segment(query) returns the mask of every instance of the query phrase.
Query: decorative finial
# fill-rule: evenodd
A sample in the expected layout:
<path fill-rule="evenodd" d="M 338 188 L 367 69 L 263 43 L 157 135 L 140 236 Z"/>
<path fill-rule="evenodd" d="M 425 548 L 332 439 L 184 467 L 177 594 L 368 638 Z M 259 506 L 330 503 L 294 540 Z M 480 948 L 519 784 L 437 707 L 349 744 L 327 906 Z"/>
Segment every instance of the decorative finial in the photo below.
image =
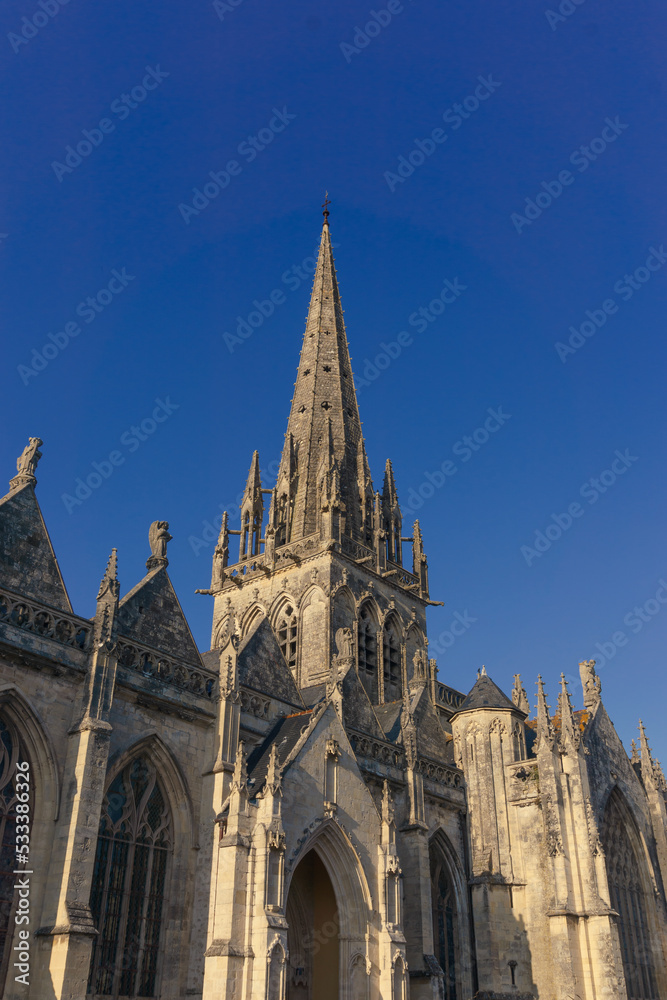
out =
<path fill-rule="evenodd" d="M 323 208 L 323 214 L 325 222 L 328 226 L 328 215 L 329 217 L 328 205 L 332 203 L 328 197 L 328 190 L 325 193 L 325 201 L 322 206 Z"/>
<path fill-rule="evenodd" d="M 521 680 L 520 674 L 514 674 L 514 687 L 512 693 L 512 702 L 518 709 L 528 715 L 530 711 L 530 708 L 527 694 Z"/>
<path fill-rule="evenodd" d="M 483 676 L 487 676 L 487 673 L 485 665 L 482 665 L 480 673 L 480 676 L 485 677 Z"/>
<path fill-rule="evenodd" d="M 35 437 L 30 437 L 29 442 L 17 460 L 17 476 L 10 480 L 10 490 L 14 490 L 28 484 L 35 485 L 37 481 L 35 475 L 36 467 L 43 454 L 38 450 L 43 444 L 42 439 Z"/>
<path fill-rule="evenodd" d="M 149 542 L 151 550 L 151 555 L 147 561 L 146 566 L 149 571 L 168 566 L 167 551 L 167 544 L 172 538 L 168 531 L 169 523 L 165 521 L 154 521 L 149 528 Z"/>
<path fill-rule="evenodd" d="M 111 592 L 112 596 L 117 599 L 119 592 L 119 586 L 117 572 L 117 549 L 113 548 L 110 555 L 104 575 L 101 581 L 97 598 L 98 602 L 107 592 Z"/>

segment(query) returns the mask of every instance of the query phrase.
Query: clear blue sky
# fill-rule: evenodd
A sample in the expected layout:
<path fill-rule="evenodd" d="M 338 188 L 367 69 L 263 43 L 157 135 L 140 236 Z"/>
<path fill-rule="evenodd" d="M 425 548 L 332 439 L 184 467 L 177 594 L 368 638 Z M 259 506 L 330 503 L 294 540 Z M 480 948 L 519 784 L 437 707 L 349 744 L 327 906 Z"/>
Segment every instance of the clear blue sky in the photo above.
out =
<path fill-rule="evenodd" d="M 317 244 L 324 190 L 332 195 L 331 223 L 354 370 L 365 381 L 359 402 L 376 486 L 387 456 L 393 459 L 400 500 L 412 498 L 448 459 L 457 468 L 419 509 L 429 559 L 432 596 L 446 603 L 428 614 L 443 681 L 467 692 L 481 664 L 507 691 L 519 671 L 533 702 L 537 672 L 542 672 L 554 707 L 559 674 L 576 676 L 578 660 L 614 652 L 601 669 L 604 701 L 627 746 L 641 715 L 658 756 L 667 757 L 664 724 L 667 606 L 654 597 L 667 577 L 665 543 L 665 309 L 667 298 L 665 167 L 664 7 L 655 0 L 615 4 L 586 0 L 556 20 L 545 3 L 421 2 L 377 6 L 346 0 L 327 7 L 292 1 L 147 5 L 69 3 L 53 12 L 56 0 L 9 0 L 3 5 L 0 56 L 5 171 L 0 219 L 4 329 L 2 469 L 8 481 L 29 434 L 45 439 L 37 491 L 75 608 L 89 616 L 109 550 L 117 545 L 123 593 L 143 575 L 149 522 L 165 518 L 171 525 L 170 572 L 201 649 L 208 649 L 211 602 L 193 591 L 209 584 L 211 546 L 195 542 L 243 487 L 254 448 L 266 470 L 281 450 L 310 290 L 302 265 Z M 114 451 L 124 460 L 80 506 L 62 501 Z M 246 340 L 234 344 L 238 325 L 274 292 L 278 304 Z M 404 330 L 402 354 L 374 378 L 370 362 Z M 437 642 L 458 612 L 470 625 L 452 646 Z M 511 415 L 484 441 L 488 409 Z M 161 424 L 151 424 L 156 398 L 176 407 Z M 445 278 L 459 291 L 436 317 Z M 464 439 L 482 427 L 468 461 Z M 131 428 L 143 423 L 152 432 L 139 442 Z M 209 183 L 210 203 L 194 192 Z M 539 530 L 543 554 L 531 554 Z"/>

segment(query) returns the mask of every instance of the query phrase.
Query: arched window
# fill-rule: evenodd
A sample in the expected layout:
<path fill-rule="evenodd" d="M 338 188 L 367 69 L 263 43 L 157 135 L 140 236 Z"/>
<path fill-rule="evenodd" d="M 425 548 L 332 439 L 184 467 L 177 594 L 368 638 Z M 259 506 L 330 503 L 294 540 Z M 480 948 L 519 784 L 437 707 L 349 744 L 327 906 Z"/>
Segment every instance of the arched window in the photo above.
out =
<path fill-rule="evenodd" d="M 112 782 L 105 797 L 97 845 L 90 904 L 99 935 L 94 942 L 87 993 L 98 997 L 151 998 L 157 995 L 157 973 L 166 873 L 172 842 L 170 811 L 153 766 L 144 756 L 131 761 Z"/>
<path fill-rule="evenodd" d="M 288 604 L 282 611 L 278 623 L 277 631 L 279 644 L 287 665 L 292 669 L 296 669 L 297 659 L 297 620 L 295 612 L 292 606 Z"/>
<path fill-rule="evenodd" d="M 401 650 L 395 626 L 390 622 L 384 627 L 383 642 L 383 668 L 384 690 L 384 702 L 399 700 L 402 694 L 401 663 Z"/>
<path fill-rule="evenodd" d="M 658 994 L 653 956 L 653 946 L 648 928 L 647 899 L 643 883 L 639 857 L 633 841 L 638 839 L 633 828 L 633 821 L 619 794 L 615 792 L 610 796 L 605 812 L 601 832 L 601 838 L 606 855 L 606 866 L 612 907 L 619 913 L 618 925 L 622 957 L 628 1000 L 657 1000 Z"/>
<path fill-rule="evenodd" d="M 456 904 L 453 890 L 447 869 L 438 852 L 431 850 L 431 882 L 433 931 L 435 954 L 444 974 L 444 1000 L 461 1000 L 457 995 L 456 940 Z"/>
<path fill-rule="evenodd" d="M 29 780 L 22 780 L 21 775 L 26 773 L 18 765 L 28 763 L 15 731 L 0 717 L 0 994 L 4 985 L 11 959 L 11 946 L 17 897 L 14 888 L 17 876 L 13 873 L 22 867 L 18 860 L 20 847 L 29 842 L 29 814 L 21 800 L 28 791 L 28 805 L 35 805 Z"/>
<path fill-rule="evenodd" d="M 369 608 L 365 606 L 360 610 L 358 630 L 358 651 L 359 677 L 372 702 L 376 703 L 378 699 L 377 652 L 377 634 L 378 626 Z"/>

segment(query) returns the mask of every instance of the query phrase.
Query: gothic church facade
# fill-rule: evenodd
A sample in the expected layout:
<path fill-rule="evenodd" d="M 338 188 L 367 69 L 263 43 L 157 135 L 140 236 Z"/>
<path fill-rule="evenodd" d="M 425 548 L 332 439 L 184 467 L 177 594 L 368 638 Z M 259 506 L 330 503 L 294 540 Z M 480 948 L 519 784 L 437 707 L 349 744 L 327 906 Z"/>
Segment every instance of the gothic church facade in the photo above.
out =
<path fill-rule="evenodd" d="M 0 989 L 6 1000 L 452 1000 L 664 1000 L 667 996 L 667 785 L 640 727 L 640 744 L 628 757 L 605 710 L 593 660 L 580 664 L 585 704 L 575 710 L 563 678 L 553 712 L 540 679 L 534 718 L 519 675 L 509 698 L 483 670 L 467 695 L 440 681 L 427 644 L 428 566 L 419 523 L 404 526 L 391 462 L 387 462 L 381 492 L 375 489 L 366 456 L 326 215 L 276 488 L 264 489 L 254 454 L 236 530 L 224 520 L 213 559 L 211 650 L 198 651 L 167 571 L 168 523 L 152 524 L 146 576 L 121 598 L 115 549 L 104 572 L 93 619 L 82 618 L 72 609 L 35 493 L 40 439 L 30 439 L 0 510 Z"/>

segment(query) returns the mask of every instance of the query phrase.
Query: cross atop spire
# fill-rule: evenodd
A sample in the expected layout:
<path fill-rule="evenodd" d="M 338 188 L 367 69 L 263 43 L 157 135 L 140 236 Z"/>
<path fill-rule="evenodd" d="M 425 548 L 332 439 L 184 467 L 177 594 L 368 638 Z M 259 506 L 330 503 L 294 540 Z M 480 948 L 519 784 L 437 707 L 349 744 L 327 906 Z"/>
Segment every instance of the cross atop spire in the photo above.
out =
<path fill-rule="evenodd" d="M 328 207 L 331 203 L 330 199 L 328 197 L 328 190 L 325 193 L 325 200 L 322 206 L 323 210 L 323 214 L 325 222 L 325 225 L 328 225 L 328 218 L 329 214 Z"/>

